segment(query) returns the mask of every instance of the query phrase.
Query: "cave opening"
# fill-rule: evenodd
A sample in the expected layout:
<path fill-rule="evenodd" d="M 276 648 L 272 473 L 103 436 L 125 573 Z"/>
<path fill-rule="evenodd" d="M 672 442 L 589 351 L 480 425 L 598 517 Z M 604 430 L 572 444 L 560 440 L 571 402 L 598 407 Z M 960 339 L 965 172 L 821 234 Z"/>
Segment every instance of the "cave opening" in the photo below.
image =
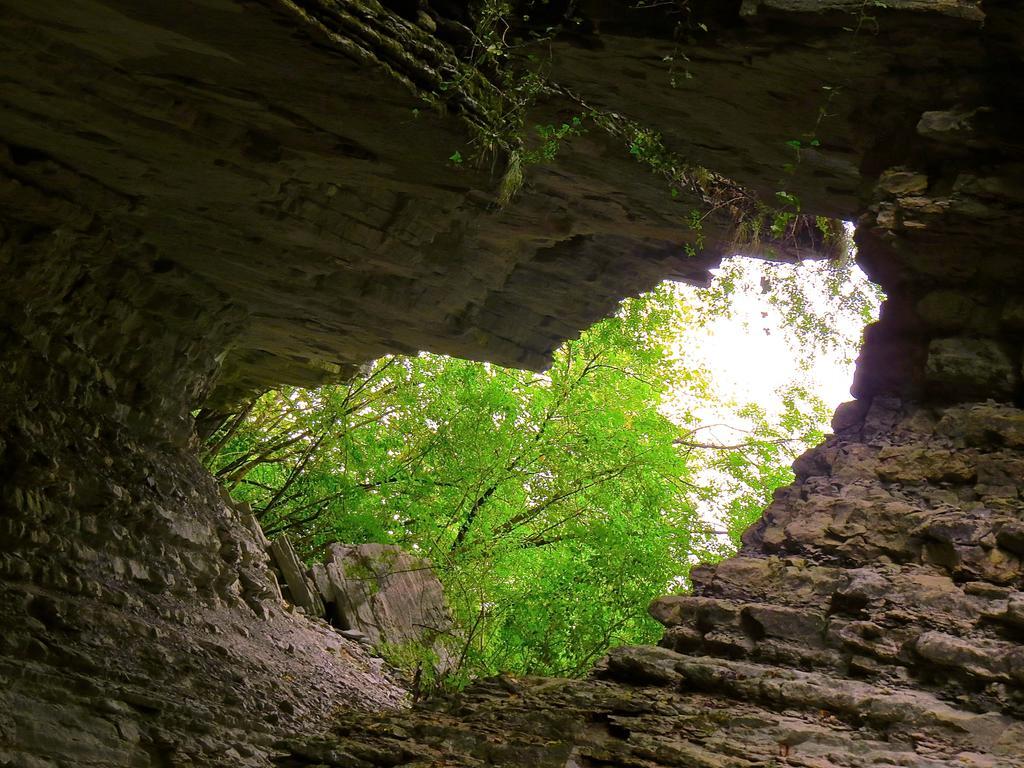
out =
<path fill-rule="evenodd" d="M 494 674 L 580 676 L 612 647 L 656 641 L 661 629 L 645 612 L 648 602 L 669 592 L 689 591 L 689 568 L 736 553 L 742 533 L 757 520 L 777 489 L 793 482 L 792 461 L 822 441 L 834 409 L 848 398 L 863 326 L 877 319 L 881 294 L 854 264 L 850 253 L 841 261 L 772 262 L 741 256 L 724 260 L 704 285 L 665 281 L 558 348 L 547 371 L 535 373 L 428 353 L 380 358 L 349 381 L 314 389 L 286 388 L 245 399 L 204 440 L 203 461 L 236 501 L 251 509 L 270 540 L 283 536 L 287 551 L 272 550 L 286 598 L 351 633 L 365 630 L 389 660 L 411 673 L 447 659 L 431 684 L 439 691 Z M 435 573 L 444 588 L 448 606 L 426 608 L 426 613 L 451 612 L 451 618 L 417 619 L 426 634 L 424 648 L 411 636 L 389 644 L 363 606 L 381 602 L 395 570 Z M 344 554 L 361 545 L 385 546 L 400 554 L 401 565 L 388 568 Z M 288 584 L 296 552 L 321 599 L 308 601 L 305 587 Z M 436 600 L 430 590 L 415 599 Z"/>

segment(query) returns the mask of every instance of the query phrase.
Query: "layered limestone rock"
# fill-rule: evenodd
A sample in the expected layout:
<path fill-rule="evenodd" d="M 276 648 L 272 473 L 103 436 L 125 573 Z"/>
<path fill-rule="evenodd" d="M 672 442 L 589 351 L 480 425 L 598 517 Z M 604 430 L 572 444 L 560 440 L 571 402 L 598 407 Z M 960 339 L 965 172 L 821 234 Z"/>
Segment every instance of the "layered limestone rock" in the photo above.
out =
<path fill-rule="evenodd" d="M 281 766 L 342 766 L 354 768 L 385 766 L 534 766 L 550 768 L 606 766 L 702 768 L 740 768 L 798 766 L 859 768 L 867 765 L 939 768 L 950 766 L 1020 766 L 1021 723 L 1005 717 L 959 710 L 928 693 L 744 662 L 688 656 L 654 646 L 613 650 L 602 670 L 588 680 L 516 679 L 501 678 L 477 684 L 457 700 L 436 700 L 407 714 L 378 717 L 371 723 L 355 714 L 344 715 L 324 736 L 281 744 L 291 753 L 275 762 Z"/>
<path fill-rule="evenodd" d="M 18 766 L 265 765 L 274 733 L 288 733 L 321 719 L 341 705 L 375 709 L 403 705 L 406 693 L 382 662 L 327 624 L 299 618 L 281 599 L 267 567 L 265 553 L 242 515 L 221 500 L 217 487 L 197 460 L 182 453 L 143 447 L 115 433 L 93 434 L 97 422 L 70 411 L 19 412 L 16 428 L 5 433 L 0 564 L 0 764 Z M 66 428 L 82 431 L 69 444 Z"/>
<path fill-rule="evenodd" d="M 344 630 L 361 634 L 370 644 L 390 646 L 397 649 L 403 646 L 421 647 L 433 652 L 431 662 L 437 672 L 443 673 L 455 663 L 448 649 L 452 643 L 453 621 L 444 596 L 443 587 L 428 561 L 411 555 L 397 546 L 370 543 L 355 546 L 329 545 L 323 567 L 314 566 L 313 573 L 332 620 Z"/>
<path fill-rule="evenodd" d="M 858 401 L 837 413 L 836 436 L 797 463 L 798 482 L 781 492 L 736 559 L 694 572 L 694 594 L 658 601 L 653 610 L 667 625 L 663 648 L 619 650 L 587 681 L 499 681 L 400 715 L 346 716 L 325 738 L 293 738 L 278 752 L 274 740 L 323 728 L 333 709 L 399 707 L 403 693 L 360 647 L 282 603 L 256 531 L 222 497 L 190 451 L 193 410 L 266 384 L 323 382 L 382 352 L 428 349 L 538 368 L 557 343 L 664 276 L 699 280 L 734 241 L 757 242 L 767 222 L 734 229 L 723 196 L 710 205 L 694 183 L 675 202 L 634 133 L 634 161 L 615 132 L 591 128 L 559 149 L 557 162 L 526 167 L 519 195 L 499 206 L 507 155 L 460 164 L 494 124 L 484 98 L 500 79 L 478 67 L 458 3 L 198 0 L 183 5 L 145 0 L 0 1 L 0 53 L 5 79 L 0 105 L 0 531 L 0 762 L 21 766 L 144 766 L 310 764 L 601 765 L 1008 766 L 1021 765 L 1022 481 L 1020 224 L 1024 218 L 1019 130 L 1024 17 L 1010 0 L 862 0 L 542 4 L 523 25 L 570 24 L 533 50 L 553 84 L 524 119 L 524 127 L 590 112 L 659 132 L 673 158 L 726 174 L 741 199 L 754 191 L 794 212 L 856 218 L 860 261 L 889 294 L 880 323 L 868 330 L 854 388 Z M 821 243 L 812 224 L 773 245 L 782 258 Z M 452 87 L 465 74 L 478 90 Z"/>
<path fill-rule="evenodd" d="M 396 545 L 369 543 L 357 545 L 328 544 L 323 560 L 308 568 L 299 560 L 287 535 L 281 535 L 266 547 L 271 557 L 273 571 L 285 583 L 284 598 L 312 617 L 325 619 L 345 637 L 372 647 L 388 656 L 404 656 L 414 660 L 411 665 L 429 663 L 438 675 L 448 671 L 456 662 L 449 649 L 456 640 L 453 620 L 444 596 L 443 587 L 429 561 L 409 554 Z"/>

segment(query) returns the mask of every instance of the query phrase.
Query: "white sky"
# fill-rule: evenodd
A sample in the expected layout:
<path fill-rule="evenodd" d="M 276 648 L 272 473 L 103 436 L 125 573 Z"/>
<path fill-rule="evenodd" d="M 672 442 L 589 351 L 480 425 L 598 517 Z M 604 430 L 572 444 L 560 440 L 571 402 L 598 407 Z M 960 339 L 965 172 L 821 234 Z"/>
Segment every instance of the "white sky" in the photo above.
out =
<path fill-rule="evenodd" d="M 715 319 L 705 327 L 691 329 L 687 341 L 687 356 L 696 358 L 713 373 L 713 382 L 722 394 L 735 401 L 754 401 L 770 408 L 773 403 L 773 393 L 792 379 L 796 371 L 790 336 L 781 327 L 780 313 L 769 304 L 766 296 L 756 291 L 736 294 L 732 317 Z M 849 398 L 849 388 L 854 367 L 833 354 L 816 355 L 809 380 L 815 393 L 828 402 L 836 405 Z M 680 286 L 685 291 L 695 291 L 689 286 Z"/>
<path fill-rule="evenodd" d="M 770 302 L 770 293 L 761 292 L 761 281 L 768 269 L 794 274 L 807 288 L 807 293 L 819 310 L 825 309 L 828 301 L 820 262 L 806 262 L 796 265 L 767 265 L 758 259 L 738 257 L 732 260 L 740 272 L 730 302 L 731 316 L 717 316 L 703 326 L 691 324 L 682 329 L 677 349 L 690 366 L 700 365 L 711 372 L 711 383 L 719 399 L 736 403 L 756 402 L 770 412 L 777 412 L 779 403 L 777 391 L 797 380 L 829 405 L 830 410 L 851 398 L 849 390 L 853 377 L 854 363 L 837 350 L 821 350 L 800 342 L 792 330 L 784 327 L 782 312 Z M 863 327 L 863 319 L 841 311 L 836 317 L 835 333 L 843 337 L 850 351 L 858 344 Z M 676 289 L 688 302 L 699 302 L 699 288 L 678 283 Z M 711 423 L 725 420 L 726 413 L 705 407 L 701 409 L 702 420 Z M 854 267 L 854 280 L 866 286 L 867 278 Z M 809 363 L 807 373 L 799 369 L 798 355 Z"/>

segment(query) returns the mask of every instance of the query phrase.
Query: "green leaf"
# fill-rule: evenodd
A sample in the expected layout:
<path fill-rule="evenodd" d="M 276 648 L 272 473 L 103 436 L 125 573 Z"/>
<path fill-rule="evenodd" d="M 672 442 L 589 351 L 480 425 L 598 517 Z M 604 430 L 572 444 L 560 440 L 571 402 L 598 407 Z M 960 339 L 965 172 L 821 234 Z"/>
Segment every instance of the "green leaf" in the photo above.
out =
<path fill-rule="evenodd" d="M 800 203 L 798 198 L 794 195 L 785 191 L 777 191 L 775 195 L 779 200 L 786 204 L 791 206 L 798 211 L 800 210 Z"/>

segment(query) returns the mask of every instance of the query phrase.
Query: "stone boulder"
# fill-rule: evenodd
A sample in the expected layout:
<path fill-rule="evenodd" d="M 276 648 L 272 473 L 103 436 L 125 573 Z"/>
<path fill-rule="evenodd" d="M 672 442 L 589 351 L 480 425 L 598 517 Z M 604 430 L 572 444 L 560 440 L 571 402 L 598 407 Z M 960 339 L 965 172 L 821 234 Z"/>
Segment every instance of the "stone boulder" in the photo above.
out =
<path fill-rule="evenodd" d="M 323 569 L 314 567 L 314 579 L 323 596 L 329 618 L 342 629 L 361 632 L 371 644 L 397 646 L 415 643 L 431 648 L 436 657 L 435 670 L 441 674 L 455 664 L 444 640 L 451 637 L 453 622 L 444 597 L 442 586 L 427 560 L 413 556 L 396 546 L 369 543 L 358 545 L 332 544 L 328 546 Z"/>
<path fill-rule="evenodd" d="M 291 603 L 301 608 L 308 616 L 321 617 L 325 615 L 325 608 L 320 594 L 306 573 L 306 569 L 298 557 L 287 535 L 283 534 L 269 544 L 268 551 L 274 565 L 279 572 L 286 586 L 286 596 Z"/>

